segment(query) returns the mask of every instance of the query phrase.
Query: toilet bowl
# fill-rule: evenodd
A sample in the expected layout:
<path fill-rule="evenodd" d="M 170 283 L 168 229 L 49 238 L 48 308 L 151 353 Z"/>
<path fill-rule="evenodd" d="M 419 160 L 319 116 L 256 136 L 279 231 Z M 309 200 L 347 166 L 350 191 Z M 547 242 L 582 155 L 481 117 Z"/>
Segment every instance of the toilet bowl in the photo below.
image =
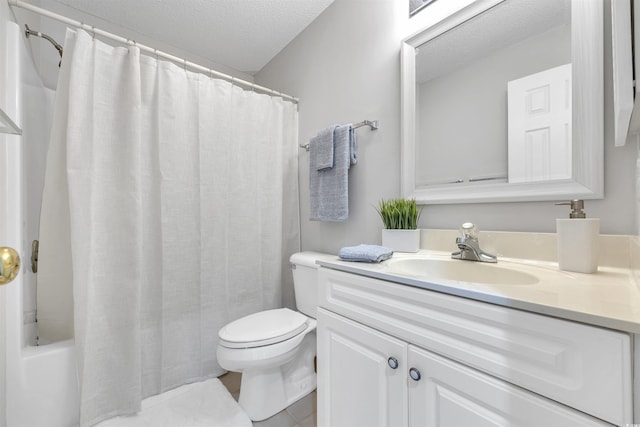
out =
<path fill-rule="evenodd" d="M 261 421 L 274 415 L 313 391 L 317 384 L 315 368 L 316 344 L 317 276 L 318 267 L 316 260 L 333 256 L 309 252 L 302 252 L 291 256 L 290 260 L 293 272 L 296 304 L 299 311 L 283 308 L 264 311 L 252 314 L 231 322 L 220 329 L 217 356 L 219 365 L 226 370 L 242 373 L 239 402 L 252 421 Z"/>

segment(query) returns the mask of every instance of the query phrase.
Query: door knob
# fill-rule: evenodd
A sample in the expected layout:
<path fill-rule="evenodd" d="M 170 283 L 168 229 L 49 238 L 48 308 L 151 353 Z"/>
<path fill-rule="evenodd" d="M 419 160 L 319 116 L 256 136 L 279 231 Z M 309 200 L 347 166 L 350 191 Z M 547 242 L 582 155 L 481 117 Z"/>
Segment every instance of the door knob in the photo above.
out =
<path fill-rule="evenodd" d="M 0 286 L 10 283 L 18 274 L 20 270 L 20 258 L 18 253 L 14 249 L 7 247 L 0 247 Z"/>

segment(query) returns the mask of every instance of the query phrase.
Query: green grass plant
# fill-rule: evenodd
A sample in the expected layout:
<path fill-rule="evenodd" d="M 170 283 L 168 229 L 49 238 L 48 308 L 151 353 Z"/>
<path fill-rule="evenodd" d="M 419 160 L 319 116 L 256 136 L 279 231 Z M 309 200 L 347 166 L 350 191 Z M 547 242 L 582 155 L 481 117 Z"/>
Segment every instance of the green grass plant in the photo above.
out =
<path fill-rule="evenodd" d="M 386 229 L 402 229 L 413 230 L 417 229 L 417 225 L 421 212 L 421 208 L 418 208 L 415 199 L 396 199 L 386 200 L 382 199 L 379 203 L 378 207 L 376 209 L 380 216 Z"/>

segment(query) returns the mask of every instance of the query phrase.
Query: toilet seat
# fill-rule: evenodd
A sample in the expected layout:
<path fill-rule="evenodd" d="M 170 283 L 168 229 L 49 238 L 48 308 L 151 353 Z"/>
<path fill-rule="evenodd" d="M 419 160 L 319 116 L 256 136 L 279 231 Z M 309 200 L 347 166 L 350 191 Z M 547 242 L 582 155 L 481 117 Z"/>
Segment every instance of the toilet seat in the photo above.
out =
<path fill-rule="evenodd" d="M 249 348 L 269 345 L 284 341 L 299 334 L 307 328 L 309 319 L 302 314 L 286 308 L 269 310 L 242 317 L 228 324 L 219 331 L 220 345 L 229 348 Z"/>

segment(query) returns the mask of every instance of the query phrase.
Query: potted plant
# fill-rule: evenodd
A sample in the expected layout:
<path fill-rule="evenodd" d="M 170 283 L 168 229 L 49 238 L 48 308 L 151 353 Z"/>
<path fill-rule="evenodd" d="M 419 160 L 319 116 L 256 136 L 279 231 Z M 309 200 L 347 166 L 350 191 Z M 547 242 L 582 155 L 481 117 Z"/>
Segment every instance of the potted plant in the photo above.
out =
<path fill-rule="evenodd" d="M 386 200 L 382 199 L 379 203 L 377 210 L 384 224 L 384 228 L 382 231 L 382 245 L 399 252 L 417 252 L 420 247 L 420 230 L 417 229 L 417 224 L 422 210 L 417 205 L 415 199 L 396 199 Z"/>

